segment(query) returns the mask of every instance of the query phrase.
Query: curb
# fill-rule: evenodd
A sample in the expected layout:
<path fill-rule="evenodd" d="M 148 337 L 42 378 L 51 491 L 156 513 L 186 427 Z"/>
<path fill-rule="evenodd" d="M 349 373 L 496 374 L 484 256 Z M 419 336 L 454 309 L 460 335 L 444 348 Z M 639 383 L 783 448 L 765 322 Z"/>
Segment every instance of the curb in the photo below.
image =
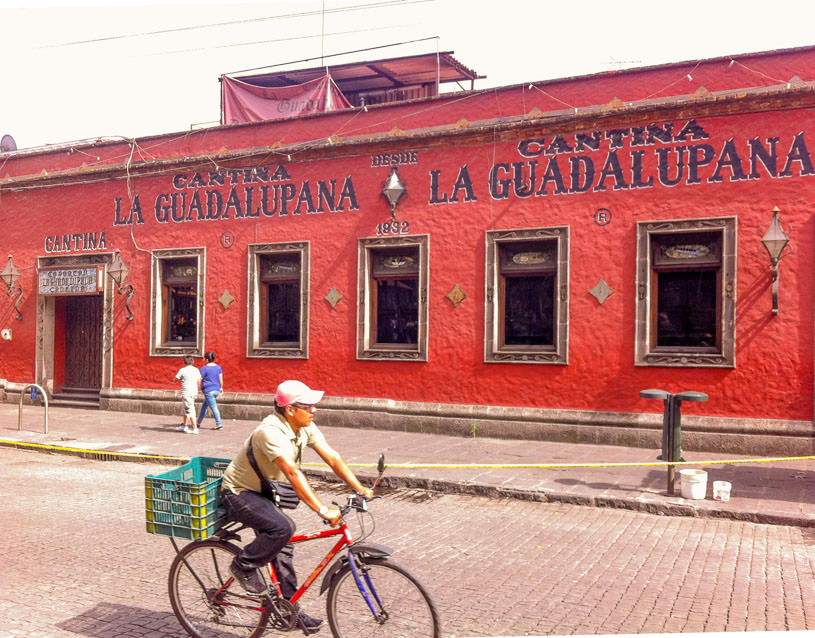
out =
<path fill-rule="evenodd" d="M 417 489 L 439 493 L 471 495 L 492 498 L 509 498 L 526 501 L 558 503 L 594 507 L 619 509 L 665 516 L 727 519 L 752 523 L 801 527 L 815 527 L 815 520 L 791 516 L 739 512 L 701 507 L 686 503 L 668 502 L 646 497 L 634 498 L 582 495 L 538 491 L 428 478 L 389 476 L 383 478 L 380 485 L 392 489 L 400 488 Z M 70 455 L 92 460 L 166 464 L 182 464 L 189 461 L 191 457 L 180 457 L 96 450 L 31 443 L 0 439 L 0 446 L 39 452 Z M 304 469 L 304 474 L 332 484 L 341 482 L 331 471 L 315 469 Z"/>
<path fill-rule="evenodd" d="M 622 509 L 638 512 L 666 516 L 726 519 L 751 523 L 803 527 L 815 527 L 815 521 L 793 516 L 773 515 L 722 510 L 674 502 L 667 503 L 656 499 L 597 496 L 590 496 L 509 488 L 472 483 L 467 483 L 437 479 L 389 476 L 382 479 L 380 485 L 389 488 L 409 488 L 441 493 L 471 495 L 492 498 L 510 498 L 527 501 L 557 503 L 604 508 Z M 331 483 L 342 482 L 330 472 L 318 470 L 307 470 L 303 473 Z"/>
<path fill-rule="evenodd" d="M 191 457 L 179 457 L 110 451 L 97 450 L 23 442 L 10 440 L 0 440 L 0 447 L 6 447 L 46 453 L 70 455 L 92 460 L 109 461 L 118 461 L 148 463 L 175 463 L 182 464 L 189 461 Z"/>

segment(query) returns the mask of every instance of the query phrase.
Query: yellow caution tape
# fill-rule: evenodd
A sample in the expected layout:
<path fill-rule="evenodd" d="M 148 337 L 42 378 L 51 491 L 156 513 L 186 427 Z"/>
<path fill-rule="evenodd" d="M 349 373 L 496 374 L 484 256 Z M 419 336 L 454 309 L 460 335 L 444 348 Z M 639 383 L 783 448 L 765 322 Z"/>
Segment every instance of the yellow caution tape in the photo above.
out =
<path fill-rule="evenodd" d="M 503 468 L 526 469 L 553 468 L 592 468 L 615 467 L 649 467 L 672 466 L 733 464 L 756 463 L 815 460 L 815 456 L 804 456 L 800 457 L 783 457 L 752 459 L 709 460 L 667 462 L 663 461 L 644 463 L 599 463 L 595 464 L 575 463 L 551 463 L 547 464 L 535 463 L 503 464 L 427 464 L 421 463 L 387 464 L 388 469 L 498 469 Z M 348 463 L 349 467 L 366 468 L 376 468 L 377 464 L 364 464 Z M 329 467 L 323 463 L 302 463 L 303 466 L 322 467 Z"/>
<path fill-rule="evenodd" d="M 575 468 L 647 467 L 740 464 L 815 460 L 815 456 L 802 456 L 798 457 L 780 457 L 766 458 L 684 461 L 671 462 L 661 461 L 642 463 L 527 463 L 505 464 L 441 464 L 415 463 L 387 464 L 388 469 L 542 469 Z M 0 440 L 0 445 L 68 452 L 105 455 L 113 457 L 134 458 L 141 460 L 151 460 L 182 463 L 188 462 L 191 458 L 102 450 L 98 450 L 4 440 Z M 362 468 L 376 468 L 378 464 L 368 463 L 348 463 L 349 467 Z M 314 467 L 330 467 L 324 463 L 302 463 L 301 466 Z"/>

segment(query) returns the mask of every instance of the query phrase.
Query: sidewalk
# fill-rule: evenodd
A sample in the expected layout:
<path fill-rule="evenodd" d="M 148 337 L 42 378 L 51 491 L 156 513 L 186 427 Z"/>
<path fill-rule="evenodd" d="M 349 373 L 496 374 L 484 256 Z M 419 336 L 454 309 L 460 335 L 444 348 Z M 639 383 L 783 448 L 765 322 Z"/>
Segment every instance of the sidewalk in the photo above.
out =
<path fill-rule="evenodd" d="M 815 461 L 803 460 L 723 465 L 702 463 L 689 467 L 708 471 L 708 490 L 706 500 L 681 499 L 679 480 L 673 496 L 667 496 L 667 468 L 663 466 L 641 467 L 523 468 L 390 468 L 385 475 L 396 484 L 444 491 L 612 507 L 671 515 L 722 517 L 764 523 L 815 527 Z M 223 430 L 214 431 L 214 421 L 209 416 L 198 436 L 175 431 L 181 417 L 63 408 L 48 408 L 48 433 L 44 434 L 44 408 L 28 405 L 23 407 L 23 429 L 18 431 L 18 405 L 0 403 L 0 446 L 26 445 L 42 451 L 65 451 L 54 448 L 90 449 L 92 458 L 135 460 L 126 455 L 137 454 L 182 457 L 203 456 L 231 458 L 257 422 L 225 420 Z M 382 430 L 322 427 L 330 443 L 341 452 L 348 463 L 375 464 L 379 453 L 384 452 L 388 466 L 409 463 L 482 465 L 487 464 L 549 464 L 656 463 L 659 450 L 598 445 L 445 436 Z M 732 482 L 732 498 L 726 502 L 711 500 L 711 484 L 715 479 Z M 738 460 L 752 457 L 701 452 L 683 452 L 687 461 Z M 316 463 L 321 459 L 309 450 L 304 455 L 304 463 Z M 323 475 L 324 469 L 306 465 L 306 472 Z M 374 469 L 358 469 L 360 475 L 375 475 Z M 156 471 L 146 465 L 145 474 Z"/>

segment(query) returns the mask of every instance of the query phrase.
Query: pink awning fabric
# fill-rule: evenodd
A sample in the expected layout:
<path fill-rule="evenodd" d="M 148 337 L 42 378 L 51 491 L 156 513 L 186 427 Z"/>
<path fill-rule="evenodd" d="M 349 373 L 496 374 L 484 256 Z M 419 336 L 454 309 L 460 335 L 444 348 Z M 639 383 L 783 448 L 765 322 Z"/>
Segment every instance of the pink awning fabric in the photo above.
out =
<path fill-rule="evenodd" d="M 297 85 L 282 87 L 266 87 L 253 85 L 225 76 L 221 77 L 223 120 L 224 124 L 231 124 L 290 118 L 309 113 L 327 112 L 351 107 L 350 103 L 338 88 L 329 75 Z"/>

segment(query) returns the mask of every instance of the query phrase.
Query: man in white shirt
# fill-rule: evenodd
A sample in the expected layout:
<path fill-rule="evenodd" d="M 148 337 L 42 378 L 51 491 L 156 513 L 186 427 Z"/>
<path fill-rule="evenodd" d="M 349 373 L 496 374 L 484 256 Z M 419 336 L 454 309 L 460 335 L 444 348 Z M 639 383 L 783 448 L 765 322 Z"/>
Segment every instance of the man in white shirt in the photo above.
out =
<path fill-rule="evenodd" d="M 185 355 L 184 360 L 185 366 L 178 370 L 176 376 L 181 382 L 181 392 L 184 409 L 184 416 L 183 425 L 177 428 L 187 433 L 198 434 L 194 401 L 197 396 L 201 379 L 200 371 L 193 365 L 194 361 L 194 357 L 190 355 Z"/>

